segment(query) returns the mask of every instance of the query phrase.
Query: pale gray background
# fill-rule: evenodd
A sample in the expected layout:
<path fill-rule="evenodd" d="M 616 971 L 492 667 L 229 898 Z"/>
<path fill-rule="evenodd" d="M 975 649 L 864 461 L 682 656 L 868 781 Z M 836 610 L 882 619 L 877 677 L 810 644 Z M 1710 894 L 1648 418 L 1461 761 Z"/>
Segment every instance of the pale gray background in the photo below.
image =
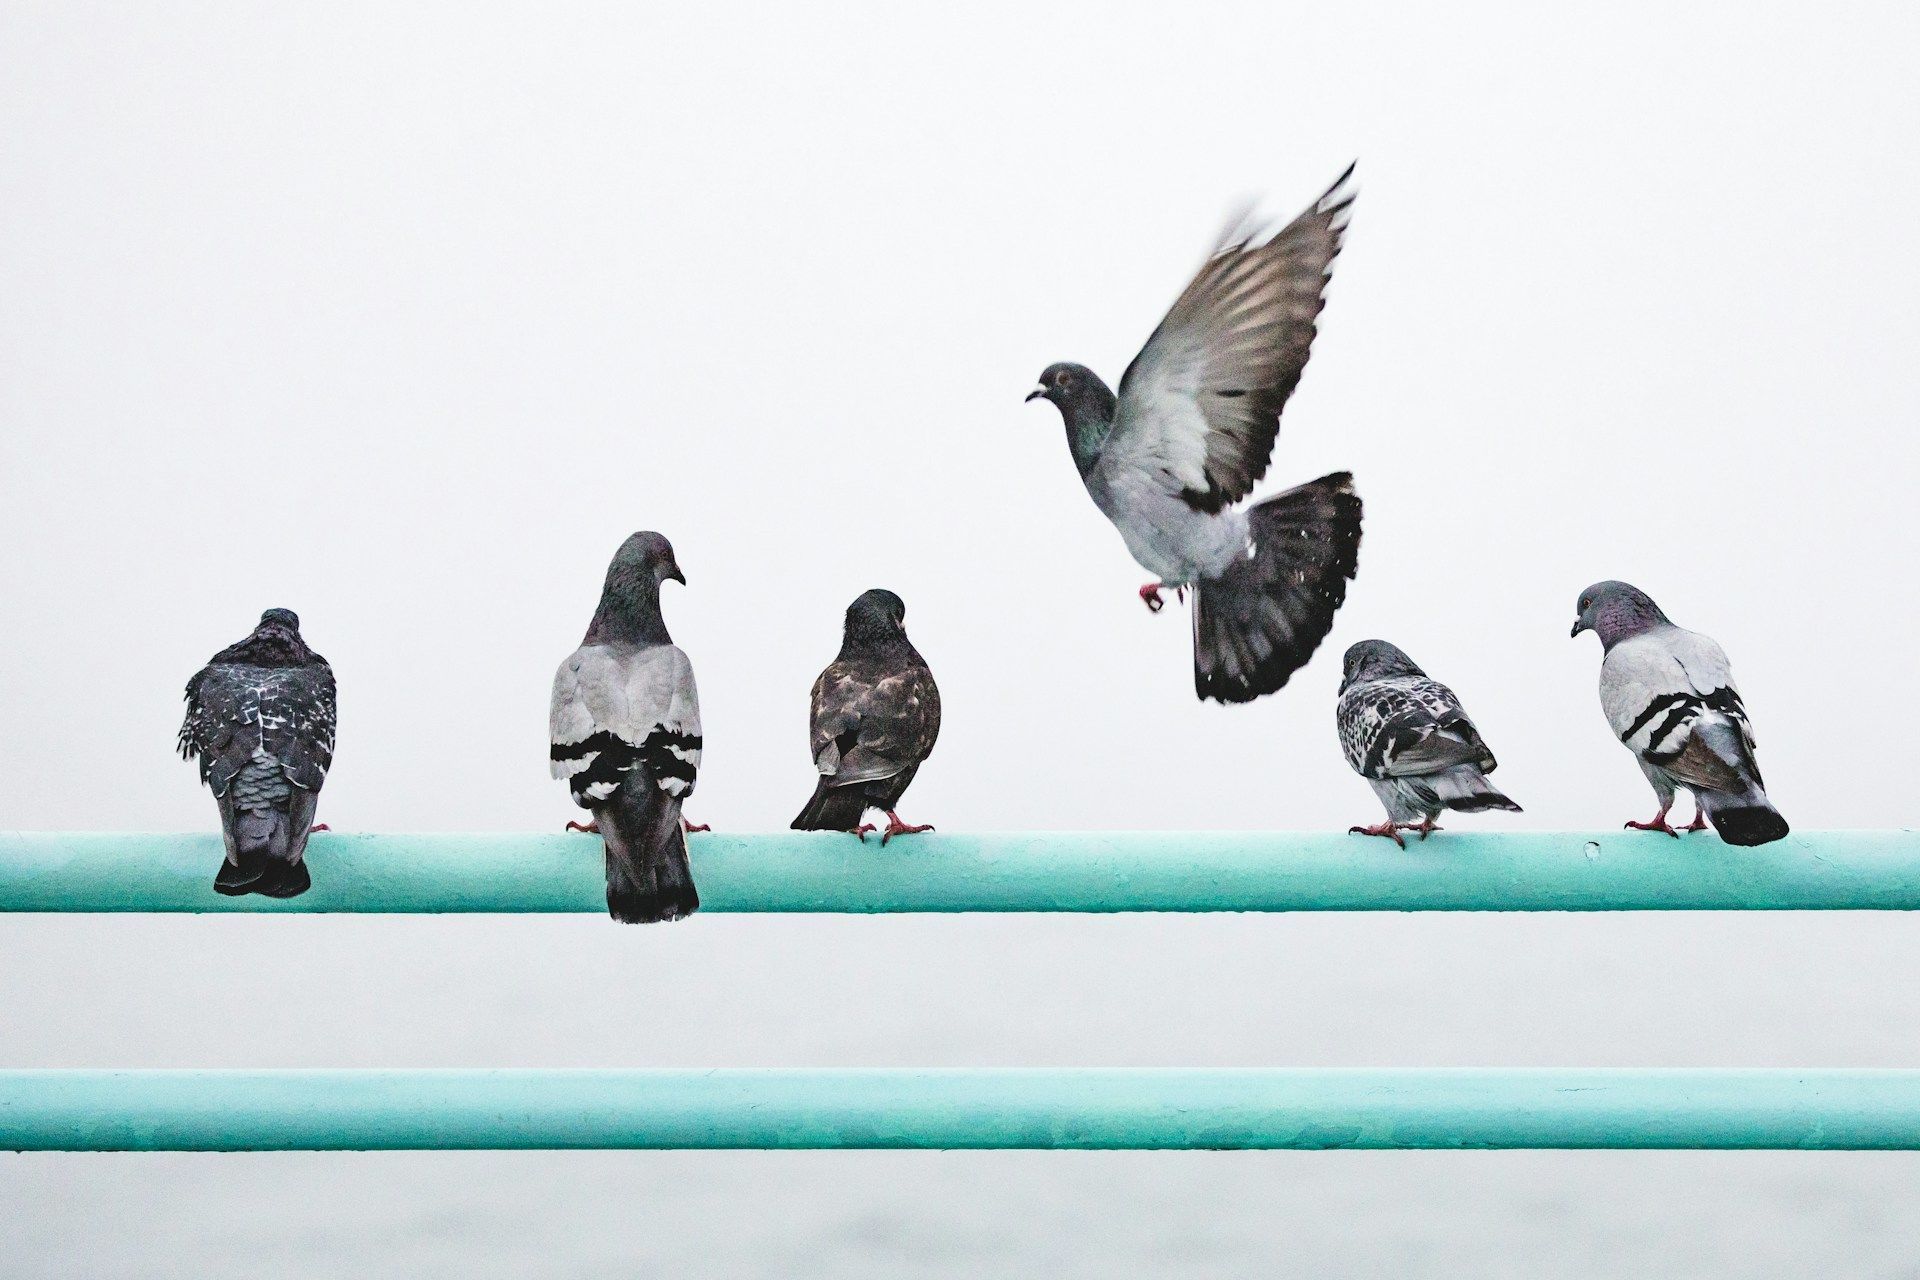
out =
<path fill-rule="evenodd" d="M 184 678 L 270 604 L 296 607 L 343 683 L 343 740 L 321 815 L 342 830 L 551 830 L 574 812 L 544 771 L 546 681 L 585 625 L 609 553 L 635 527 L 668 532 L 692 581 L 665 608 L 702 681 L 710 748 L 694 816 L 738 831 L 782 827 L 808 791 L 803 699 L 857 590 L 894 587 L 947 695 L 946 736 L 905 809 L 949 828 L 1327 828 L 1377 815 L 1336 752 L 1330 710 L 1343 645 L 1384 633 L 1462 691 L 1529 812 L 1460 826 L 1610 827 L 1650 805 L 1594 704 L 1595 644 L 1565 638 L 1579 587 L 1622 575 L 1728 645 L 1755 715 L 1776 800 L 1802 829 L 1911 821 L 1913 487 L 1920 188 L 1911 6 L 1407 10 L 1368 6 L 897 6 L 126 6 L 11 3 L 0 21 L 0 824 L 18 828 L 203 829 L 214 808 L 169 750 Z M 1915 1064 L 1920 938 L 1906 918 L 1658 918 L 744 919 L 625 931 L 593 919 L 18 919 L 0 923 L 0 1062 L 8 1065 L 941 1064 Z M 1920 1159 L 1770 1155 L 742 1155 L 0 1157 L 0 1273 L 31 1275 L 687 1275 L 1920 1276 Z M 1278 697 L 1230 710 L 1192 700 L 1184 621 L 1140 610 L 1139 571 L 1078 489 L 1053 410 L 1019 399 L 1048 361 L 1080 358 L 1116 379 L 1240 195 L 1290 216 L 1358 155 L 1362 193 L 1311 368 L 1287 415 L 1269 490 L 1346 466 L 1368 503 L 1360 577 L 1324 653 Z"/>

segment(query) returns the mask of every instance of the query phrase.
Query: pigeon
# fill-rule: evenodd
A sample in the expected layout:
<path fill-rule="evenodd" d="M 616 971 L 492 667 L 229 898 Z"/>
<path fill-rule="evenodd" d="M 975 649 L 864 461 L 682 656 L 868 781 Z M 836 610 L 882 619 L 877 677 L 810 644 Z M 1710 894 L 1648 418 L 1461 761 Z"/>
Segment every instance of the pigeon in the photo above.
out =
<path fill-rule="evenodd" d="M 1027 400 L 1045 399 L 1060 409 L 1072 458 L 1092 500 L 1117 528 L 1135 560 L 1158 577 L 1138 591 L 1151 612 L 1159 612 L 1170 589 L 1183 601 L 1191 589 L 1195 691 L 1200 698 L 1239 704 L 1280 689 L 1325 638 L 1356 569 L 1363 507 L 1347 472 L 1329 474 L 1244 508 L 1235 508 L 1267 471 L 1282 410 L 1307 364 L 1331 264 L 1341 248 L 1353 195 L 1345 190 L 1352 166 L 1313 206 L 1273 234 L 1249 218 L 1236 219 L 1128 368 L 1115 393 L 1085 365 L 1058 362 L 1046 368 Z"/>
<path fill-rule="evenodd" d="M 1754 735 L 1724 651 L 1712 638 L 1675 626 L 1648 595 L 1627 583 L 1605 580 L 1582 591 L 1571 635 L 1594 630 L 1604 647 L 1598 688 L 1603 710 L 1615 734 L 1636 757 L 1659 802 L 1659 812 L 1648 822 L 1627 821 L 1627 828 L 1681 834 L 1666 820 L 1679 786 L 1694 796 L 1697 813 L 1686 831 L 1704 830 L 1709 821 L 1726 843 L 1743 846 L 1766 844 L 1790 834 L 1788 824 L 1767 798 L 1756 760 Z"/>
<path fill-rule="evenodd" d="M 1436 829 L 1434 818 L 1444 809 L 1471 812 L 1496 809 L 1518 812 L 1522 809 L 1486 778 L 1498 765 L 1452 690 L 1428 677 L 1401 649 L 1381 639 L 1358 642 L 1346 651 L 1336 717 L 1342 749 L 1350 766 L 1371 785 L 1387 811 L 1387 820 L 1374 826 L 1352 826 L 1350 833 L 1389 837 L 1404 848 L 1400 830 L 1418 830 L 1423 841 Z"/>
<path fill-rule="evenodd" d="M 313 824 L 318 797 L 332 759 L 336 733 L 336 688 L 331 666 L 304 643 L 297 615 L 288 609 L 268 609 L 248 637 L 218 652 L 186 685 L 187 713 L 177 739 L 183 759 L 197 759 L 201 781 L 212 790 L 218 804 L 226 853 L 213 887 L 228 897 L 254 893 L 276 898 L 294 898 L 312 886 L 303 856 Z"/>
<path fill-rule="evenodd" d="M 660 588 L 666 579 L 686 584 L 670 542 L 657 532 L 638 532 L 624 541 L 610 564 L 599 603 L 581 645 L 560 665 L 553 682 L 550 718 L 551 774 L 567 781 L 574 802 L 594 815 L 591 824 L 568 826 L 603 836 L 608 910 L 612 918 L 630 924 L 682 919 L 698 909 L 699 901 L 688 860 L 686 833 L 693 829 L 682 818 L 682 803 L 694 791 L 703 745 L 697 689 L 688 656 L 671 641 L 660 610 Z"/>
<path fill-rule="evenodd" d="M 895 808 L 934 746 L 941 724 L 941 699 L 931 671 L 903 630 L 905 603 L 891 591 L 876 589 L 864 592 L 847 608 L 842 646 L 835 660 L 820 673 L 811 689 L 810 747 L 819 776 L 813 796 L 791 824 L 791 829 L 854 832 L 863 839 L 877 827 L 861 822 L 868 808 L 883 810 L 889 819 L 881 840 L 932 830 L 931 826 L 904 823 Z"/>

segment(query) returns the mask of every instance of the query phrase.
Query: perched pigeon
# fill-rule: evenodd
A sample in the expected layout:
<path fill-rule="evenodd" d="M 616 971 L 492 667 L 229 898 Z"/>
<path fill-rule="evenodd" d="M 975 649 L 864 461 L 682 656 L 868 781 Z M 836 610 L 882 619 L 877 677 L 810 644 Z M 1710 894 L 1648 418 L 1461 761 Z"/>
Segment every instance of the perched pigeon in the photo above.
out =
<path fill-rule="evenodd" d="M 868 808 L 883 810 L 889 819 L 881 840 L 931 830 L 930 826 L 905 824 L 894 810 L 937 740 L 941 722 L 941 701 L 932 673 L 903 630 L 905 604 L 891 591 L 876 589 L 861 594 L 847 609 L 842 647 L 834 661 L 820 673 L 811 690 L 810 747 L 820 777 L 811 800 L 790 825 L 795 830 L 854 831 L 862 837 L 876 827 L 861 821 Z"/>
<path fill-rule="evenodd" d="M 1766 797 L 1756 759 L 1753 733 L 1723 650 L 1711 638 L 1675 626 L 1645 592 L 1620 581 L 1595 583 L 1580 594 L 1573 637 L 1589 629 L 1599 634 L 1604 653 L 1599 682 L 1601 704 L 1614 733 L 1634 754 L 1660 802 L 1657 814 L 1648 822 L 1627 822 L 1629 828 L 1679 834 L 1666 820 L 1678 787 L 1686 787 L 1696 799 L 1697 813 L 1687 831 L 1703 830 L 1709 821 L 1727 843 L 1752 847 L 1787 836 L 1789 825 Z"/>
<path fill-rule="evenodd" d="M 604 836 L 608 910 L 613 918 L 631 924 L 675 920 L 695 912 L 699 903 L 688 860 L 682 804 L 694 789 L 703 745 L 696 684 L 688 658 L 670 639 L 660 611 L 659 592 L 665 579 L 686 583 L 669 541 L 657 532 L 639 532 L 625 540 L 609 566 L 601 599 L 580 647 L 560 665 L 553 683 L 550 725 L 552 774 L 568 781 L 574 802 L 593 813 L 593 823 L 575 828 Z"/>
<path fill-rule="evenodd" d="M 217 798 L 227 855 L 215 879 L 215 891 L 231 896 L 253 893 L 287 899 L 305 892 L 312 884 L 303 856 L 313 819 L 336 741 L 336 690 L 330 665 L 307 646 L 300 633 L 298 616 L 287 609 L 268 609 L 249 637 L 220 651 L 186 684 L 187 715 L 177 738 L 181 757 L 198 761 L 200 777 Z"/>
<path fill-rule="evenodd" d="M 1193 591 L 1194 674 L 1199 697 L 1242 703 L 1279 689 L 1325 638 L 1356 569 L 1362 508 L 1348 472 L 1333 473 L 1242 509 L 1233 509 L 1267 471 L 1283 408 L 1307 364 L 1332 260 L 1339 252 L 1353 195 L 1343 192 L 1352 167 L 1310 209 L 1270 236 L 1244 218 L 1233 224 L 1123 375 L 1117 397 L 1093 371 L 1072 362 L 1051 364 L 1027 399 L 1045 398 L 1061 411 L 1072 458 L 1094 503 L 1115 524 L 1133 557 L 1159 579 L 1139 589 L 1150 610 L 1159 612 L 1165 590 Z"/>
<path fill-rule="evenodd" d="M 1343 680 L 1337 705 L 1337 726 L 1346 761 L 1371 785 L 1388 813 L 1387 821 L 1371 827 L 1354 826 L 1350 832 L 1391 838 L 1404 847 L 1399 830 L 1419 830 L 1422 841 L 1435 829 L 1434 818 L 1444 809 L 1468 812 L 1496 809 L 1518 812 L 1522 809 L 1486 779 L 1497 763 L 1451 689 L 1431 679 L 1399 648 L 1381 639 L 1356 642 L 1345 654 Z"/>

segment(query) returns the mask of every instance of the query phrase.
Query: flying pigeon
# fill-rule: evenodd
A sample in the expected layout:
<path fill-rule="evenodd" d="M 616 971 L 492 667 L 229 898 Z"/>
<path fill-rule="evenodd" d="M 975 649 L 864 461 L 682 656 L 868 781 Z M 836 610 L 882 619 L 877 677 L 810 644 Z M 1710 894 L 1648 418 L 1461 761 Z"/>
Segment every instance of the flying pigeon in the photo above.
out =
<path fill-rule="evenodd" d="M 201 781 L 215 793 L 227 855 L 216 877 L 214 890 L 229 897 L 253 893 L 288 899 L 307 891 L 312 881 L 302 858 L 313 824 L 319 794 L 332 759 L 336 730 L 336 689 L 330 665 L 304 643 L 298 617 L 291 610 L 268 609 L 249 636 L 217 653 L 186 685 L 187 713 L 177 739 L 182 758 L 197 759 Z"/>
<path fill-rule="evenodd" d="M 1371 785 L 1387 811 L 1387 820 L 1374 826 L 1352 826 L 1350 833 L 1389 837 L 1404 848 L 1400 830 L 1418 830 L 1423 841 L 1436 827 L 1433 820 L 1444 809 L 1471 812 L 1496 809 L 1518 812 L 1522 809 L 1485 777 L 1497 767 L 1495 759 L 1451 689 L 1429 678 L 1401 649 L 1381 639 L 1355 643 L 1346 652 L 1336 718 L 1342 749 L 1350 766 Z"/>
<path fill-rule="evenodd" d="M 1312 207 L 1274 234 L 1245 217 L 1234 222 L 1124 374 L 1116 396 L 1096 374 L 1078 363 L 1053 363 L 1027 398 L 1052 401 L 1062 415 L 1072 459 L 1093 502 L 1116 526 L 1135 560 L 1158 577 L 1138 592 L 1152 613 L 1162 609 L 1162 592 L 1193 593 L 1194 675 L 1197 695 L 1227 703 L 1245 702 L 1280 689 L 1326 636 L 1356 569 L 1363 507 L 1347 472 L 1335 472 L 1244 508 L 1235 508 L 1267 470 L 1283 408 L 1307 364 L 1332 260 L 1340 250 L 1353 195 L 1344 191 L 1352 166 Z"/>
<path fill-rule="evenodd" d="M 1571 635 L 1596 631 L 1604 648 L 1598 689 L 1603 709 L 1616 736 L 1632 751 L 1658 798 L 1660 809 L 1651 821 L 1625 823 L 1628 828 L 1680 834 L 1667 820 L 1678 787 L 1686 787 L 1696 800 L 1697 813 L 1686 831 L 1704 830 L 1709 820 L 1726 843 L 1751 847 L 1787 836 L 1789 825 L 1767 799 L 1755 757 L 1755 739 L 1723 649 L 1709 637 L 1675 626 L 1647 594 L 1624 582 L 1605 580 L 1582 591 Z"/>
<path fill-rule="evenodd" d="M 810 747 L 819 777 L 813 796 L 791 825 L 794 830 L 853 831 L 862 838 L 877 827 L 861 822 L 868 808 L 883 810 L 889 819 L 881 840 L 931 830 L 931 826 L 906 824 L 894 810 L 937 740 L 941 722 L 941 699 L 931 671 L 903 630 L 905 603 L 891 591 L 876 589 L 861 594 L 846 611 L 843 643 L 835 660 L 819 674 L 811 690 Z"/>
<path fill-rule="evenodd" d="M 694 789 L 703 746 L 697 689 L 688 657 L 671 641 L 660 610 L 660 585 L 667 580 L 686 583 L 669 541 L 657 532 L 638 532 L 624 541 L 609 566 L 601 598 L 581 645 L 559 667 L 553 682 L 550 721 L 552 775 L 567 780 L 575 803 L 593 813 L 592 824 L 568 826 L 603 835 L 609 914 L 624 923 L 647 923 L 681 919 L 700 906 L 688 860 L 686 833 L 690 829 L 681 816 L 682 804 Z"/>

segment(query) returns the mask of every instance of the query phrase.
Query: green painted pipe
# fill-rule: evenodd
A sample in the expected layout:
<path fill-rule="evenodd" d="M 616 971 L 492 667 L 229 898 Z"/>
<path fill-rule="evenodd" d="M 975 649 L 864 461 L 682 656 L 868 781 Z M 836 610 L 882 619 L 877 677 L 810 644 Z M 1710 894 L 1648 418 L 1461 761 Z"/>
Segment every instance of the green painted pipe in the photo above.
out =
<path fill-rule="evenodd" d="M 1383 839 L 1316 833 L 1076 833 L 926 834 L 881 845 L 835 834 L 716 834 L 692 836 L 692 863 L 705 911 L 788 912 L 1831 909 L 1920 909 L 1920 831 L 1808 832 L 1759 848 L 1733 848 L 1704 833 L 1677 840 L 1661 834 L 1616 831 L 1591 834 L 1445 832 L 1401 850 Z M 0 910 L 106 912 L 603 912 L 601 842 L 586 835 L 315 835 L 307 852 L 315 887 L 293 901 L 216 895 L 211 884 L 222 855 L 219 837 L 205 834 L 0 833 Z"/>
<path fill-rule="evenodd" d="M 1272 1070 L 894 1070 L 0 1071 L 0 1150 L 205 1151 L 578 1148 L 1273 1149 L 1634 1148 L 1920 1150 L 1920 1070 Z"/>

